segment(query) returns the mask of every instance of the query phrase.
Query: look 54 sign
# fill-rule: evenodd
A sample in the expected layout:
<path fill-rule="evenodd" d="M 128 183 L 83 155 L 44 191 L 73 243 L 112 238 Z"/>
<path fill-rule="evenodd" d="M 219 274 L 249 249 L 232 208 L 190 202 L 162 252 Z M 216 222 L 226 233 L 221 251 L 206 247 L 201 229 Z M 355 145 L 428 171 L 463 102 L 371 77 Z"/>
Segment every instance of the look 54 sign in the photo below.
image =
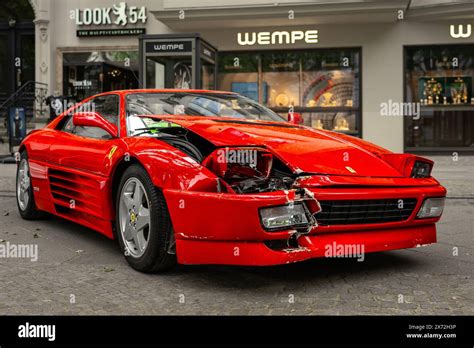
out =
<path fill-rule="evenodd" d="M 82 28 L 76 32 L 78 36 L 133 35 L 146 33 L 144 28 L 125 28 L 129 25 L 134 25 L 140 23 L 145 24 L 147 20 L 146 6 L 128 6 L 126 2 L 121 2 L 110 7 L 85 8 L 83 9 L 75 9 L 70 11 L 70 19 L 75 21 L 75 25 Z M 88 29 L 81 29 L 86 26 L 100 26 L 100 28 Z"/>

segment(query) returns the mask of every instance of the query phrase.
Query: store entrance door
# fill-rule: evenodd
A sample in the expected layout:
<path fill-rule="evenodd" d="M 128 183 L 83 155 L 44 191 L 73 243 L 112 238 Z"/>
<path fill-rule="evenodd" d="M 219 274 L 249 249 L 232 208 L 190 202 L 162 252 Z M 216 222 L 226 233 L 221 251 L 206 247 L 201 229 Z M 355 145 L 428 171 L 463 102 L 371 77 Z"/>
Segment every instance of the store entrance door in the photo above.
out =
<path fill-rule="evenodd" d="M 142 88 L 159 89 L 167 88 L 184 89 L 216 89 L 216 63 L 217 49 L 205 41 L 197 34 L 170 34 L 168 35 L 145 35 L 140 38 L 140 84 Z"/>

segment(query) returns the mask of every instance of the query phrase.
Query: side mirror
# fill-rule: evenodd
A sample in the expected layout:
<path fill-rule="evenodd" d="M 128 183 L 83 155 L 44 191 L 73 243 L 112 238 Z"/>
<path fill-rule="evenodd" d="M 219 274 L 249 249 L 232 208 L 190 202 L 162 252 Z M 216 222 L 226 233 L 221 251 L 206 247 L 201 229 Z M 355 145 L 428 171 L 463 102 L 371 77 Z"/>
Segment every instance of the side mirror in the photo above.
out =
<path fill-rule="evenodd" d="M 293 112 L 289 112 L 288 115 L 288 122 L 298 125 L 303 124 L 303 120 L 304 122 L 302 115 L 299 113 Z"/>
<path fill-rule="evenodd" d="M 78 112 L 73 115 L 73 124 L 76 126 L 92 127 L 96 127 L 100 128 L 104 130 L 108 133 L 114 138 L 118 137 L 118 127 L 112 124 L 102 117 L 99 113 L 95 112 Z"/>

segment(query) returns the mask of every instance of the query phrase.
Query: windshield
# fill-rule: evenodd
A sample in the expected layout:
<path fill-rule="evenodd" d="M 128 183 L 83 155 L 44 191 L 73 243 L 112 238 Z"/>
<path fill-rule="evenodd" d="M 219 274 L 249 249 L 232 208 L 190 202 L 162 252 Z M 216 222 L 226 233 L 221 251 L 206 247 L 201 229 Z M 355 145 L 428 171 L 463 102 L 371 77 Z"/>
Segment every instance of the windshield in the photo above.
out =
<path fill-rule="evenodd" d="M 268 121 L 287 122 L 284 118 L 267 108 L 259 104 L 248 98 L 235 94 L 199 93 L 182 92 L 162 93 L 137 93 L 127 95 L 126 100 L 127 125 L 129 135 L 143 134 L 149 128 L 157 128 L 170 126 L 169 122 L 158 122 L 149 118 L 137 117 L 140 115 L 185 115 L 194 116 L 227 117 L 237 118 L 243 120 L 261 120 Z"/>

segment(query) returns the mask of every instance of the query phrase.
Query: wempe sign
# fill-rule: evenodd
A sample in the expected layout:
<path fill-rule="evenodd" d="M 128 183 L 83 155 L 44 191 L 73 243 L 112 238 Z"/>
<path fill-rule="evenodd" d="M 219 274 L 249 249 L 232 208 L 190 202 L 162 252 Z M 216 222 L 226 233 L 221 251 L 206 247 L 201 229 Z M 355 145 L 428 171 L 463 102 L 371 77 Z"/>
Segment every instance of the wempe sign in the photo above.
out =
<path fill-rule="evenodd" d="M 237 38 L 238 44 L 242 46 L 247 45 L 261 45 L 290 44 L 294 44 L 300 41 L 310 44 L 318 43 L 318 30 L 313 30 L 301 31 L 285 31 L 263 32 L 252 32 L 238 33 Z"/>

